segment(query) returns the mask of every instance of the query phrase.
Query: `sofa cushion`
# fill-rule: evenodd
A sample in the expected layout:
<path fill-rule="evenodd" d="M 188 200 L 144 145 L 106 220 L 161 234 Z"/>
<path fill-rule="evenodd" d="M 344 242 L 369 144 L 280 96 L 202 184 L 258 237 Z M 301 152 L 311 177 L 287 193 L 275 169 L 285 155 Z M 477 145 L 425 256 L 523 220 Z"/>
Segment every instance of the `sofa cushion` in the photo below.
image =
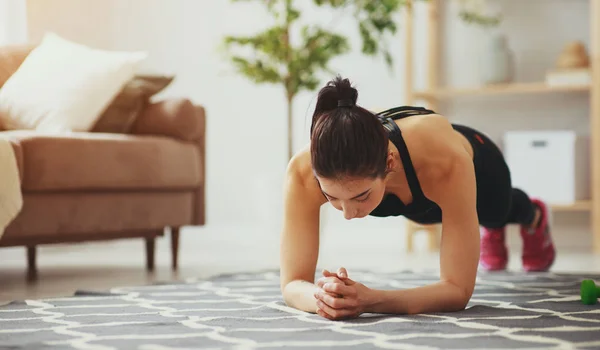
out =
<path fill-rule="evenodd" d="M 199 148 L 191 143 L 186 143 L 170 138 L 154 136 L 138 136 L 119 134 L 77 132 L 59 135 L 42 133 L 34 131 L 19 130 L 1 132 L 0 137 L 7 137 L 15 144 L 21 155 L 17 157 L 22 171 L 22 187 L 24 191 L 98 190 L 165 189 L 186 189 L 195 188 L 203 181 Z"/>

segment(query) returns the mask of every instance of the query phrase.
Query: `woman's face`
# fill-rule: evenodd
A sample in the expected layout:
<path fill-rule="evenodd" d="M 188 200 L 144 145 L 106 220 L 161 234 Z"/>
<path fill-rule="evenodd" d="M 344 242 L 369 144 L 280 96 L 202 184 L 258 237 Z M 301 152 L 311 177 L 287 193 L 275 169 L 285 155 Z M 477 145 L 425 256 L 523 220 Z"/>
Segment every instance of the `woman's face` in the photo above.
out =
<path fill-rule="evenodd" d="M 322 191 L 333 206 L 337 209 L 343 212 L 344 216 L 347 220 L 365 217 L 379 205 L 385 193 L 385 184 L 386 180 L 383 178 L 360 178 L 330 179 L 317 177 Z"/>

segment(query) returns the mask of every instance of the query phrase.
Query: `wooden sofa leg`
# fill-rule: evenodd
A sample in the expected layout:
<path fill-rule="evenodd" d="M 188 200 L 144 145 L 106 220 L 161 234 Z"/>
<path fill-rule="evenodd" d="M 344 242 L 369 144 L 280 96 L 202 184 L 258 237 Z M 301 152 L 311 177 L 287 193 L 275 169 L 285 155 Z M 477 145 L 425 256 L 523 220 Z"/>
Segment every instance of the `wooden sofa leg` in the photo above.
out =
<path fill-rule="evenodd" d="M 427 229 L 428 237 L 428 248 L 430 252 L 434 252 L 439 251 L 440 248 L 439 237 L 440 224 L 436 224 L 434 225 L 428 225 L 426 231 Z"/>
<path fill-rule="evenodd" d="M 155 245 L 156 237 L 152 236 L 153 237 L 147 237 L 146 240 L 146 263 L 147 271 L 151 272 L 154 271 L 155 265 Z"/>
<path fill-rule="evenodd" d="M 412 253 L 413 251 L 413 241 L 414 235 L 417 231 L 417 227 L 415 223 L 407 219 L 406 222 L 405 228 L 406 234 L 406 252 L 408 253 Z"/>
<path fill-rule="evenodd" d="M 172 269 L 177 271 L 178 267 L 179 244 L 180 232 L 180 228 L 178 227 L 173 227 L 175 228 L 171 228 L 171 240 L 172 262 Z"/>
<path fill-rule="evenodd" d="M 36 246 L 27 246 L 27 259 L 28 267 L 27 276 L 29 280 L 33 280 L 37 278 L 37 254 Z"/>

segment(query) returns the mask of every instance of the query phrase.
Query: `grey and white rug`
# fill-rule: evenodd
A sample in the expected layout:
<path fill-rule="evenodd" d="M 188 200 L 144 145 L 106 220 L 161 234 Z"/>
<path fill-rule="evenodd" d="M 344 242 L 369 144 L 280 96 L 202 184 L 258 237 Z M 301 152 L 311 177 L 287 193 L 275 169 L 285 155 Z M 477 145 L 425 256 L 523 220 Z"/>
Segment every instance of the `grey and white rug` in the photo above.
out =
<path fill-rule="evenodd" d="M 115 289 L 106 294 L 78 292 L 73 297 L 16 302 L 0 307 L 0 349 L 80 349 L 99 350 L 122 349 L 159 350 L 184 349 L 257 349 L 262 348 L 335 349 L 569 349 L 573 348 L 600 349 L 600 305 L 583 305 L 579 300 L 579 286 L 583 278 L 599 280 L 600 276 L 566 275 L 549 273 L 535 274 L 508 273 L 480 274 L 475 293 L 467 310 L 458 313 L 400 316 L 366 314 L 351 321 L 331 321 L 286 307 L 280 297 L 277 271 L 219 276 L 208 280 L 187 280 L 180 283 Z M 437 273 L 423 274 L 405 272 L 389 274 L 351 271 L 352 278 L 374 288 L 389 289 L 420 286 L 437 280 Z"/>

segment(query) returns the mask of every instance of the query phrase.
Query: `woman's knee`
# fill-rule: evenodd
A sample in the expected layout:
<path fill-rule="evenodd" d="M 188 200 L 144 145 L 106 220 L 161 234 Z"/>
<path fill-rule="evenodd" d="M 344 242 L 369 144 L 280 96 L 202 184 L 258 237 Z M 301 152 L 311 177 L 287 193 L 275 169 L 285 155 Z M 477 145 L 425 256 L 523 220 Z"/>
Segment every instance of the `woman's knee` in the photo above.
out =
<path fill-rule="evenodd" d="M 507 222 L 506 218 L 494 218 L 492 219 L 480 219 L 480 226 L 490 229 L 498 229 L 502 228 L 506 226 Z"/>
<path fill-rule="evenodd" d="M 478 204 L 478 214 L 480 225 L 484 227 L 492 229 L 497 228 L 501 228 L 505 226 L 509 220 L 512 206 L 512 196 L 509 190 L 507 194 L 495 193 L 491 194 L 480 202 Z"/>

